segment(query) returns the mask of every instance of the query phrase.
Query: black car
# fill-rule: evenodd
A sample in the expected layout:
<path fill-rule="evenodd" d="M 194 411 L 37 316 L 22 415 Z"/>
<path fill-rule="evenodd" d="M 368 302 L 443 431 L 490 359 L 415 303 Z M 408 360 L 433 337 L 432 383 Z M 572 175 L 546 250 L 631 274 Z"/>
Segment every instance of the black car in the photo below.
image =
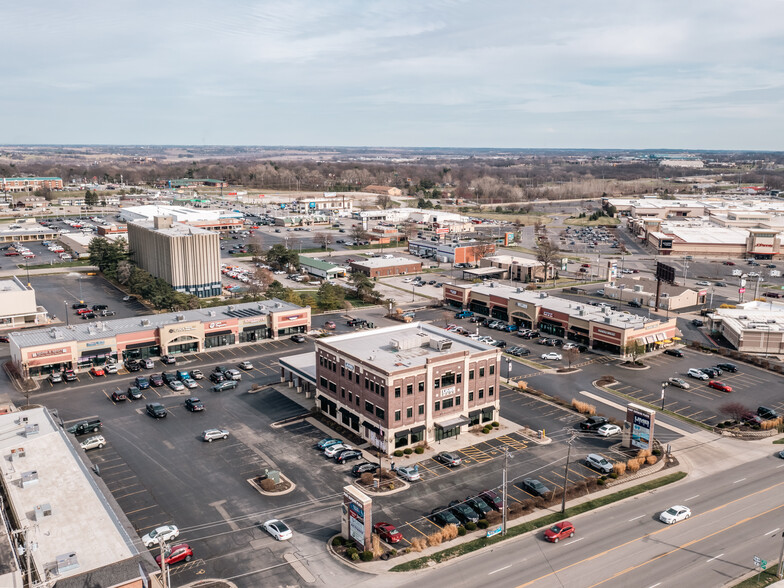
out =
<path fill-rule="evenodd" d="M 478 497 L 467 497 L 465 503 L 470 507 L 478 514 L 480 518 L 485 518 L 487 514 L 493 510 L 482 498 Z"/>
<path fill-rule="evenodd" d="M 351 460 L 360 459 L 362 456 L 362 451 L 355 449 L 350 449 L 339 452 L 334 457 L 335 461 L 340 464 L 346 463 Z"/>
<path fill-rule="evenodd" d="M 149 378 L 150 385 L 154 387 L 159 387 L 164 385 L 164 381 L 161 375 L 156 374 L 152 374 Z"/>
<path fill-rule="evenodd" d="M 203 411 L 204 407 L 203 403 L 196 397 L 191 397 L 186 399 L 184 404 L 187 409 L 192 412 Z"/>
<path fill-rule="evenodd" d="M 439 507 L 432 510 L 429 516 L 430 519 L 437 524 L 444 526 L 448 524 L 453 524 L 457 526 L 461 526 L 460 522 L 454 514 L 446 507 Z"/>
<path fill-rule="evenodd" d="M 127 395 L 120 390 L 118 389 L 111 394 L 111 400 L 115 402 L 124 401 L 128 399 Z"/>
<path fill-rule="evenodd" d="M 91 432 L 98 432 L 102 425 L 100 419 L 95 418 L 79 422 L 67 428 L 67 432 L 77 435 L 82 435 Z"/>
<path fill-rule="evenodd" d="M 507 343 L 505 341 L 501 340 L 496 340 L 493 344 L 493 346 L 495 346 L 499 348 L 505 348 L 507 347 Z"/>
<path fill-rule="evenodd" d="M 697 327 L 701 327 L 705 324 L 704 323 L 702 320 L 698 319 L 693 319 L 691 322 L 693 326 Z"/>
<path fill-rule="evenodd" d="M 586 420 L 580 423 L 579 428 L 582 430 L 596 430 L 609 422 L 607 418 L 599 416 L 591 416 Z"/>
<path fill-rule="evenodd" d="M 664 355 L 665 354 L 676 357 L 682 358 L 684 357 L 684 353 L 679 349 L 667 349 L 664 351 Z"/>
<path fill-rule="evenodd" d="M 87 304 L 83 303 L 73 303 L 72 305 L 72 309 L 83 309 L 88 308 Z"/>
<path fill-rule="evenodd" d="M 298 335 L 293 335 L 291 338 L 292 341 L 296 343 L 304 343 L 306 338 L 302 335 L 296 334 Z"/>
<path fill-rule="evenodd" d="M 361 477 L 362 474 L 367 473 L 374 473 L 379 470 L 379 465 L 377 464 L 367 462 L 363 462 L 355 465 L 351 470 L 351 474 L 355 477 Z"/>
<path fill-rule="evenodd" d="M 173 382 L 178 380 L 176 373 L 172 372 L 162 372 L 161 376 L 164 382 L 168 385 L 169 385 Z"/>
<path fill-rule="evenodd" d="M 108 309 L 108 305 L 104 304 L 94 304 L 91 308 L 95 311 L 104 310 Z"/>
<path fill-rule="evenodd" d="M 537 479 L 525 479 L 521 484 L 521 489 L 526 492 L 534 496 L 543 496 L 549 492 L 550 492 L 550 489 Z"/>
<path fill-rule="evenodd" d="M 87 313 L 81 314 L 81 318 L 84 320 L 86 320 L 96 318 L 96 314 L 93 312 L 89 312 Z"/>
<path fill-rule="evenodd" d="M 352 318 L 348 320 L 347 321 L 347 325 L 350 326 L 355 326 L 366 325 L 368 321 L 366 319 Z"/>
<path fill-rule="evenodd" d="M 628 302 L 629 306 L 637 308 L 641 308 L 643 306 L 638 302 L 633 300 Z"/>
<path fill-rule="evenodd" d="M 158 403 L 148 403 L 146 406 L 146 413 L 155 418 L 163 418 L 167 416 L 167 412 L 165 408 L 162 404 Z"/>
<path fill-rule="evenodd" d="M 464 502 L 454 500 L 448 504 L 452 513 L 463 523 L 469 523 L 467 522 L 477 523 L 479 519 L 478 514 Z"/>
<path fill-rule="evenodd" d="M 723 374 L 722 370 L 716 367 L 709 367 L 707 368 L 700 368 L 700 372 L 701 371 L 709 376 L 709 377 L 714 378 L 721 376 Z"/>
<path fill-rule="evenodd" d="M 731 363 L 721 363 L 716 365 L 716 367 L 727 372 L 734 373 L 736 373 L 738 370 L 737 366 Z"/>
<path fill-rule="evenodd" d="M 139 361 L 135 359 L 129 359 L 124 362 L 125 368 L 130 372 L 135 372 L 141 370 L 141 365 Z"/>
<path fill-rule="evenodd" d="M 218 383 L 224 382 L 226 379 L 222 372 L 219 372 L 215 371 L 211 373 L 209 377 L 210 381 L 217 384 Z"/>
<path fill-rule="evenodd" d="M 133 400 L 137 400 L 142 398 L 142 392 L 138 387 L 134 386 L 129 386 L 126 393 L 129 399 Z"/>

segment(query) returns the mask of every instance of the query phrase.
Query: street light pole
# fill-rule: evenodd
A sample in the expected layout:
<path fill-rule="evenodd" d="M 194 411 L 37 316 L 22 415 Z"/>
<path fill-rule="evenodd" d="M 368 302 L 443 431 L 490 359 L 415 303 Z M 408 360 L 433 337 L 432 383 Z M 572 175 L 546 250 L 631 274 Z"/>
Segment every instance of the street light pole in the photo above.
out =
<path fill-rule="evenodd" d="M 511 375 L 512 363 L 511 359 L 508 359 L 507 362 L 507 381 L 509 381 Z"/>
<path fill-rule="evenodd" d="M 69 322 L 68 305 L 67 301 L 64 301 L 65 313 L 66 322 L 66 326 L 69 326 Z"/>
<path fill-rule="evenodd" d="M 670 384 L 667 382 L 662 382 L 661 385 L 661 408 L 662 412 L 664 410 L 665 400 L 665 388 Z"/>
<path fill-rule="evenodd" d="M 502 534 L 506 536 L 507 528 L 507 506 L 508 496 L 507 492 L 508 470 L 508 457 L 509 455 L 508 448 L 504 447 L 504 462 L 503 475 L 502 490 L 503 488 L 502 497 L 502 509 L 503 514 L 502 525 Z"/>
<path fill-rule="evenodd" d="M 561 514 L 565 513 L 566 491 L 568 483 L 569 464 L 570 460 L 570 455 L 572 444 L 575 438 L 574 432 L 571 437 L 567 443 L 567 456 L 565 468 L 562 499 Z"/>

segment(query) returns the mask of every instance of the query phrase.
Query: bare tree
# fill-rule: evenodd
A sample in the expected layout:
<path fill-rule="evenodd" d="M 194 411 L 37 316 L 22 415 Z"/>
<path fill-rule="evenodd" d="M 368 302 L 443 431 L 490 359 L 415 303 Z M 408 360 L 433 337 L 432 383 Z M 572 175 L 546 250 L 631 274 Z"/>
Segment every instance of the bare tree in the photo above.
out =
<path fill-rule="evenodd" d="M 477 243 L 471 246 L 471 253 L 476 264 L 479 265 L 479 262 L 485 257 L 496 251 L 496 245 L 491 237 L 482 237 Z"/>
<path fill-rule="evenodd" d="M 314 241 L 320 245 L 323 249 L 327 249 L 329 245 L 333 242 L 333 237 L 330 233 L 326 232 L 320 232 L 315 235 Z"/>
<path fill-rule="evenodd" d="M 361 224 L 358 224 L 352 227 L 351 233 L 354 240 L 356 242 L 364 241 L 368 239 L 367 231 L 363 228 Z"/>
<path fill-rule="evenodd" d="M 558 258 L 560 251 L 558 246 L 554 241 L 547 239 L 542 239 L 537 243 L 536 250 L 536 258 L 544 267 L 544 281 L 546 281 L 549 274 L 550 268 L 554 266 Z M 553 272 L 553 284 L 555 284 L 555 272 Z"/>
<path fill-rule="evenodd" d="M 387 194 L 379 194 L 376 198 L 376 204 L 383 210 L 385 210 L 392 207 L 394 203 L 391 197 Z"/>
<path fill-rule="evenodd" d="M 624 354 L 629 357 L 633 363 L 637 363 L 637 359 L 645 353 L 645 348 L 644 344 L 639 341 L 639 339 L 635 339 L 630 342 L 624 347 Z"/>
<path fill-rule="evenodd" d="M 747 407 L 738 402 L 729 402 L 719 406 L 719 411 L 736 421 L 742 421 L 747 414 L 751 412 Z"/>
<path fill-rule="evenodd" d="M 274 276 L 270 270 L 260 267 L 255 269 L 251 280 L 249 283 L 248 291 L 251 296 L 256 299 L 263 295 L 274 280 Z"/>

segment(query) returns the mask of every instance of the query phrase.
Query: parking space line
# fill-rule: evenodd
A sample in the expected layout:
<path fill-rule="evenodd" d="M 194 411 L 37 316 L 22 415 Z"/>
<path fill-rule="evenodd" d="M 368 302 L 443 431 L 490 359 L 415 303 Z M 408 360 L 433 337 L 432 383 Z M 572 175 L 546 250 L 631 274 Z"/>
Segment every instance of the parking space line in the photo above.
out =
<path fill-rule="evenodd" d="M 136 492 L 131 493 L 120 496 L 115 496 L 115 499 L 118 501 L 127 497 L 142 493 L 148 491 L 145 489 L 143 489 Z"/>
<path fill-rule="evenodd" d="M 149 506 L 144 507 L 131 511 L 126 511 L 125 515 L 129 515 L 153 508 L 155 508 L 159 505 L 151 505 Z"/>
<path fill-rule="evenodd" d="M 420 462 L 418 465 L 427 471 L 437 476 L 441 475 L 434 470 L 432 470 L 425 465 L 424 466 L 424 462 Z"/>

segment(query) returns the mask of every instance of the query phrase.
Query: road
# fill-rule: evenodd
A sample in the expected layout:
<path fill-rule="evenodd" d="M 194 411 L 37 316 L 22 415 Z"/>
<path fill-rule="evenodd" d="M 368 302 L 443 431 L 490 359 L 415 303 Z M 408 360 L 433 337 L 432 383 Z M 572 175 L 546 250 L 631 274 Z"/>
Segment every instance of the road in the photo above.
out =
<path fill-rule="evenodd" d="M 433 585 L 460 587 L 490 583 L 495 587 L 625 587 L 632 586 L 665 588 L 691 585 L 722 586 L 729 580 L 753 570 L 752 558 L 756 555 L 769 561 L 777 560 L 782 544 L 782 525 L 784 481 L 784 462 L 765 452 L 770 446 L 755 452 L 760 457 L 731 469 L 702 476 L 690 476 L 683 481 L 635 498 L 572 518 L 578 532 L 575 537 L 556 544 L 545 543 L 538 531 L 433 569 L 375 580 L 374 585 L 418 586 Z M 692 509 L 692 517 L 671 527 L 658 521 L 659 513 L 673 504 L 684 504 Z"/>

